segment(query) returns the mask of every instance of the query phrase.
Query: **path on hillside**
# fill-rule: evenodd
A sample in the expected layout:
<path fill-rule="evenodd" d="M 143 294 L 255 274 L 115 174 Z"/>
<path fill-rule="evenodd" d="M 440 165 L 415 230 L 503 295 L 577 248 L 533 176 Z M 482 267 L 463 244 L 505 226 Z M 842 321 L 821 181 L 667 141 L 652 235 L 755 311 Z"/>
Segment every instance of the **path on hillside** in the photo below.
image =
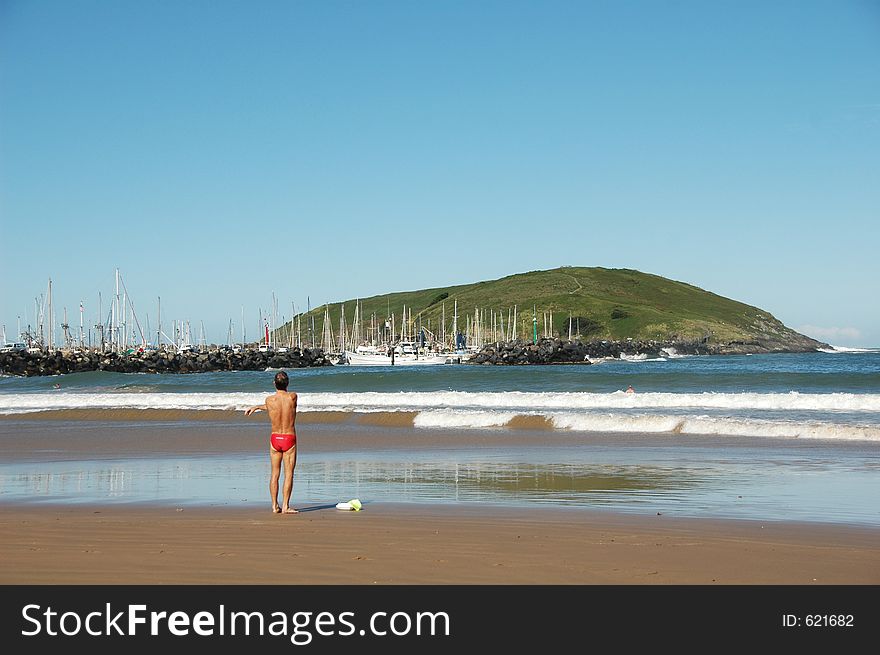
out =
<path fill-rule="evenodd" d="M 568 277 L 573 280 L 578 287 L 578 288 L 574 290 L 569 292 L 569 295 L 572 295 L 583 289 L 583 287 L 579 281 L 573 276 L 568 274 L 562 274 L 567 277 Z"/>

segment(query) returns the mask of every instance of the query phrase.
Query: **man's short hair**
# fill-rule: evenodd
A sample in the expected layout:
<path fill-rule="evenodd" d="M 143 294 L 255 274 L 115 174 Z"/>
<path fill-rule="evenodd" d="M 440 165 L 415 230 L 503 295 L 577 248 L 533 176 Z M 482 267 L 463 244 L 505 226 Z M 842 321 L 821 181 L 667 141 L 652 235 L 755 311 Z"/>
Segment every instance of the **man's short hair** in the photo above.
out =
<path fill-rule="evenodd" d="M 286 390 L 288 386 L 289 382 L 289 378 L 285 371 L 280 371 L 274 376 L 274 381 L 276 389 L 281 390 Z"/>

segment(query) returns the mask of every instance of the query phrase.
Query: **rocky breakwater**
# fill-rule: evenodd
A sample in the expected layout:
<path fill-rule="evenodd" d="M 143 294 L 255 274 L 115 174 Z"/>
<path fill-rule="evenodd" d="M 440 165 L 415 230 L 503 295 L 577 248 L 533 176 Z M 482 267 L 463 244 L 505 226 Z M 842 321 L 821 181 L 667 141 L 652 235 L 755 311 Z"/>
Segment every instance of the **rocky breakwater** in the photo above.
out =
<path fill-rule="evenodd" d="M 127 353 L 120 353 L 93 351 L 61 351 L 34 353 L 22 352 L 0 353 L 0 374 L 23 376 L 53 375 L 89 371 L 108 371 L 128 373 L 190 373 L 245 370 L 265 370 L 269 368 L 295 368 L 331 366 L 331 362 L 321 349 L 294 349 L 284 352 L 261 352 L 255 349 L 236 352 L 226 349 L 218 349 L 201 352 L 186 352 L 180 353 L 169 350 Z"/>
<path fill-rule="evenodd" d="M 535 343 L 529 341 L 519 340 L 488 344 L 466 361 L 470 364 L 497 365 L 558 364 L 589 364 L 589 354 L 584 343 L 558 339 L 544 338 Z"/>
<path fill-rule="evenodd" d="M 712 354 L 712 349 L 701 343 L 676 341 L 624 340 L 571 341 L 558 338 L 542 338 L 537 343 L 521 340 L 488 344 L 469 359 L 466 363 L 489 365 L 564 364 L 576 364 L 589 365 L 591 360 L 643 356 L 650 358 L 666 357 L 671 354 Z"/>

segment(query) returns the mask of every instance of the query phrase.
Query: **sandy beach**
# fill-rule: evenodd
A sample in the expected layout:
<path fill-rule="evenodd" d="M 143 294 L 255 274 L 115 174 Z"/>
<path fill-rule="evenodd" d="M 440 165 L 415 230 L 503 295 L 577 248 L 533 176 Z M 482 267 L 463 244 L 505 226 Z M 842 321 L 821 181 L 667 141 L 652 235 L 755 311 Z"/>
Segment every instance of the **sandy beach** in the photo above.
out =
<path fill-rule="evenodd" d="M 838 523 L 689 518 L 661 512 L 634 514 L 579 507 L 501 506 L 494 504 L 366 501 L 362 512 L 342 512 L 333 507 L 338 498 L 305 502 L 302 478 L 294 490 L 294 505 L 303 511 L 291 517 L 271 514 L 262 471 L 265 426 L 222 413 L 211 419 L 189 424 L 184 417 L 163 416 L 163 421 L 144 421 L 144 416 L 93 416 L 64 423 L 64 439 L 40 441 L 41 434 L 59 429 L 58 421 L 6 418 L 0 421 L 0 458 L 17 471 L 85 470 L 101 457 L 120 462 L 173 462 L 200 454 L 209 438 L 211 454 L 232 460 L 259 456 L 256 471 L 215 473 L 221 488 L 247 478 L 258 493 L 247 503 L 182 504 L 173 502 L 96 500 L 96 490 L 30 499 L 4 499 L 0 507 L 0 584 L 589 584 L 653 585 L 660 584 L 880 584 L 880 531 L 875 526 Z M 301 459 L 305 464 L 347 452 L 360 459 L 372 453 L 403 450 L 413 460 L 469 449 L 517 448 L 526 458 L 536 456 L 527 429 L 497 433 L 420 433 L 416 439 L 409 427 L 323 426 L 304 420 Z M 540 452 L 561 447 L 572 437 L 543 433 Z"/>
<path fill-rule="evenodd" d="M 880 584 L 880 535 L 876 530 L 817 525 L 669 519 L 664 517 L 633 517 L 577 511 L 375 505 L 358 512 L 343 512 L 327 506 L 307 507 L 296 516 L 280 516 L 255 509 L 147 507 L 7 506 L 0 507 L 0 551 L 4 563 L 0 573 L 1 584 L 629 584 Z"/>

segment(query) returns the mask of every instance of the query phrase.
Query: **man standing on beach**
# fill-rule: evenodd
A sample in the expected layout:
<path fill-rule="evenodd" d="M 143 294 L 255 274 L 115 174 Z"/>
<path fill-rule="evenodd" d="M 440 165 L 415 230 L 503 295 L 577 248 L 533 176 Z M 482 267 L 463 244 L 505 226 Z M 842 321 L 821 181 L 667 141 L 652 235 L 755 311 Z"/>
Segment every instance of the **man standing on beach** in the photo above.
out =
<path fill-rule="evenodd" d="M 266 398 L 264 404 L 250 407 L 245 412 L 246 417 L 260 410 L 267 411 L 271 422 L 270 452 L 271 470 L 269 489 L 274 513 L 294 514 L 298 511 L 289 506 L 293 484 L 293 475 L 296 462 L 296 441 L 295 424 L 297 405 L 297 393 L 287 391 L 289 379 L 285 371 L 279 371 L 274 378 L 276 393 Z M 279 480 L 283 461 L 285 478 L 283 492 L 283 503 L 279 507 L 278 500 Z"/>

